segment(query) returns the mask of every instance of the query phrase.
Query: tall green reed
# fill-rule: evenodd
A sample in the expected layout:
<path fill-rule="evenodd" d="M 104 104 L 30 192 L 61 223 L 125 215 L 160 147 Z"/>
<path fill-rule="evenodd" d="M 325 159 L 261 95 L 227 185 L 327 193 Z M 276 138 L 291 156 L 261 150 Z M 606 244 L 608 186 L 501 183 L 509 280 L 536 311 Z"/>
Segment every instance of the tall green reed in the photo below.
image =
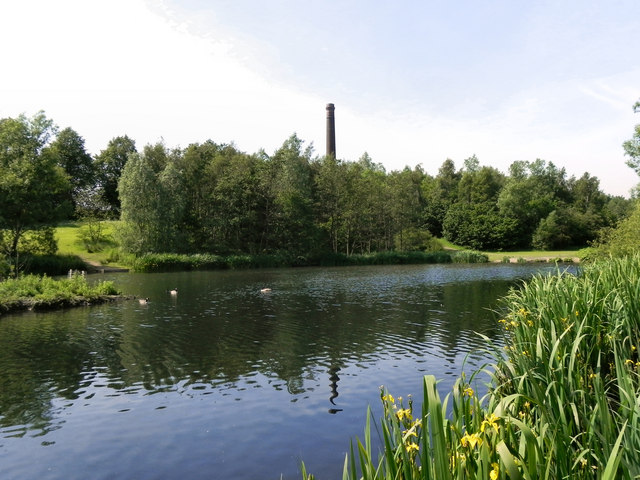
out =
<path fill-rule="evenodd" d="M 480 399 L 471 386 L 475 373 L 467 383 L 464 373 L 442 402 L 433 376 L 424 377 L 422 412 L 415 418 L 411 399 L 406 406 L 383 390 L 381 396 L 384 412 L 380 424 L 382 451 L 374 451 L 371 439 L 371 412 L 367 414 L 364 441 L 356 440 L 345 460 L 343 479 L 460 479 L 464 478 L 503 479 L 619 478 L 630 479 L 640 475 L 640 321 L 640 255 L 595 264 L 586 268 L 577 276 L 560 273 L 535 277 L 520 288 L 512 290 L 503 300 L 503 319 L 506 347 L 501 351 L 486 338 L 488 348 L 495 356 L 495 364 L 486 368 L 491 377 L 488 393 Z M 314 478 L 305 471 L 303 466 L 304 478 Z"/>

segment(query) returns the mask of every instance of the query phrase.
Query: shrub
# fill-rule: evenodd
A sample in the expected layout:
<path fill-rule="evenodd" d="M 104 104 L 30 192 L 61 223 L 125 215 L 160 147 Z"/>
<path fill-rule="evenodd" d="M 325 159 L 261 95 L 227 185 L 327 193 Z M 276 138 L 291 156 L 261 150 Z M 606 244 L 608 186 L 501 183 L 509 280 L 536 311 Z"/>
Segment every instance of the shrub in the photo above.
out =
<path fill-rule="evenodd" d="M 453 263 L 488 263 L 488 255 L 477 251 L 469 250 L 464 250 L 462 251 L 457 251 L 451 255 Z"/>
<path fill-rule="evenodd" d="M 23 257 L 24 267 L 24 272 L 31 274 L 44 274 L 53 276 L 66 274 L 71 270 L 76 270 L 81 271 L 87 269 L 87 265 L 79 256 L 73 255 L 31 255 Z"/>

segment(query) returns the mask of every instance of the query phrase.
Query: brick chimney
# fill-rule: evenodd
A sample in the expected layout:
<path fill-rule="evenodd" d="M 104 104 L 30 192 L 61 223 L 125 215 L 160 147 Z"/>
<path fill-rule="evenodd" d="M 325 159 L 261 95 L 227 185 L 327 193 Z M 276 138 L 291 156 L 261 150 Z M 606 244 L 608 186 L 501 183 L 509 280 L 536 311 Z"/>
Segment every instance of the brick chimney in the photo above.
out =
<path fill-rule="evenodd" d="M 336 152 L 335 129 L 335 121 L 334 112 L 335 108 L 333 103 L 329 103 L 326 107 L 327 114 L 326 119 L 326 155 L 336 158 Z"/>

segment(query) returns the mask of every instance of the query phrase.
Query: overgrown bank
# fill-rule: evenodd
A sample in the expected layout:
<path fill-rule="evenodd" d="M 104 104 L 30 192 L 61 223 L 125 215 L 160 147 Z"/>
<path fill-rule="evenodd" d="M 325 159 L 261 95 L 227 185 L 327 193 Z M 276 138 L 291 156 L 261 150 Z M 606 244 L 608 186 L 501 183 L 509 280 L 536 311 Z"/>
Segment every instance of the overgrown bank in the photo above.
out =
<path fill-rule="evenodd" d="M 221 256 L 210 254 L 183 255 L 179 254 L 146 254 L 133 258 L 131 264 L 132 270 L 138 272 L 162 272 L 173 271 L 239 269 L 317 266 L 393 265 L 414 264 L 455 263 L 484 263 L 488 261 L 488 256 L 480 252 L 470 251 L 438 251 L 434 252 L 382 252 L 358 255 L 348 255 L 337 253 L 331 253 L 307 256 L 286 254 L 240 255 Z"/>
<path fill-rule="evenodd" d="M 512 291 L 504 300 L 505 315 L 501 321 L 505 328 L 506 346 L 502 351 L 493 348 L 497 363 L 491 368 L 492 379 L 490 392 L 480 399 L 463 375 L 444 402 L 439 398 L 434 377 L 425 377 L 422 412 L 414 415 L 411 402 L 405 405 L 384 391 L 382 398 L 385 413 L 378 428 L 384 448 L 380 455 L 372 450 L 371 427 L 368 422 L 364 440 L 353 446 L 345 464 L 345 478 L 354 479 L 501 478 L 546 479 L 575 478 L 631 479 L 640 475 L 640 403 L 640 255 L 601 262 L 586 267 L 580 276 L 561 274 L 535 277 L 520 289 Z"/>
<path fill-rule="evenodd" d="M 10 279 L 0 282 L 0 314 L 11 312 L 29 310 L 42 310 L 100 303 L 113 300 L 119 297 L 122 293 L 109 281 L 103 281 L 92 285 L 88 283 L 84 275 L 75 274 L 68 278 L 59 280 L 45 276 L 27 275 L 14 279 Z"/>

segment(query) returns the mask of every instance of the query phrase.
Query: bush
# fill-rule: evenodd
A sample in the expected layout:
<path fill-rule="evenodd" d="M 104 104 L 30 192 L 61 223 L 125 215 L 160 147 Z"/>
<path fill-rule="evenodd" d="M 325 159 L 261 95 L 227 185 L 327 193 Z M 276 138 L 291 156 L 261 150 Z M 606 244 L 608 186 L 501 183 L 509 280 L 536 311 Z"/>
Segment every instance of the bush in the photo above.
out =
<path fill-rule="evenodd" d="M 477 251 L 471 250 L 465 250 L 461 251 L 457 251 L 451 255 L 453 263 L 487 263 L 489 259 L 487 254 L 482 253 Z"/>
<path fill-rule="evenodd" d="M 48 276 L 26 275 L 14 279 L 10 279 L 0 282 L 0 311 L 5 311 L 29 308 L 41 308 L 53 306 L 66 306 L 95 301 L 105 296 L 120 295 L 119 291 L 112 282 L 105 281 L 92 285 L 88 283 L 84 275 L 75 274 L 59 281 Z"/>
<path fill-rule="evenodd" d="M 603 230 L 600 239 L 593 243 L 594 249 L 589 252 L 593 258 L 619 257 L 631 255 L 640 250 L 640 201 L 637 201 L 633 211 L 629 217 L 619 223 L 616 228 Z"/>
<path fill-rule="evenodd" d="M 79 256 L 73 255 L 30 255 L 23 258 L 24 272 L 30 274 L 44 274 L 54 276 L 67 274 L 71 270 L 76 270 L 81 271 L 87 269 L 87 265 Z"/>
<path fill-rule="evenodd" d="M 394 244 L 397 251 L 419 251 L 430 252 L 444 249 L 443 248 L 436 238 L 434 238 L 428 230 L 413 228 L 404 229 L 401 233 L 396 234 L 394 238 Z"/>

